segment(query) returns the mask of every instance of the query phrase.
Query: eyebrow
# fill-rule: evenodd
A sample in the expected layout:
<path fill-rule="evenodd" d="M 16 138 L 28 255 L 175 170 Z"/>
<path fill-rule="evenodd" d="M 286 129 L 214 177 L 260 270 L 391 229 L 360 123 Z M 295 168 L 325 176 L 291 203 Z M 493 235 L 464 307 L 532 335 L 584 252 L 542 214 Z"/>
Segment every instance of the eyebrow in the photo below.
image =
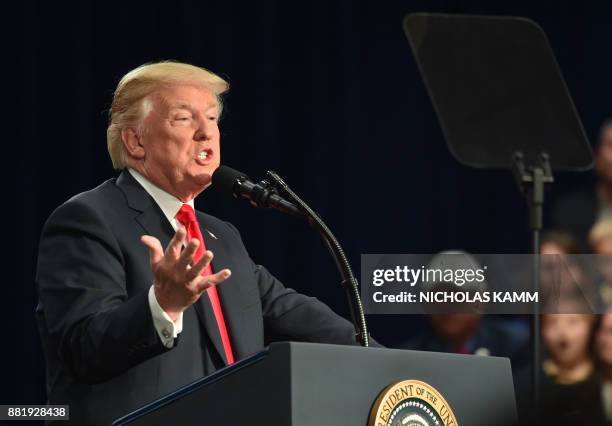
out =
<path fill-rule="evenodd" d="M 197 111 L 197 108 L 196 108 L 192 105 L 185 102 L 178 102 L 180 103 L 173 104 L 169 104 L 168 107 L 169 110 L 178 109 L 186 109 L 194 111 Z M 215 104 L 210 104 L 205 110 L 205 111 L 209 109 L 216 108 L 218 108 L 218 103 L 213 103 Z"/>

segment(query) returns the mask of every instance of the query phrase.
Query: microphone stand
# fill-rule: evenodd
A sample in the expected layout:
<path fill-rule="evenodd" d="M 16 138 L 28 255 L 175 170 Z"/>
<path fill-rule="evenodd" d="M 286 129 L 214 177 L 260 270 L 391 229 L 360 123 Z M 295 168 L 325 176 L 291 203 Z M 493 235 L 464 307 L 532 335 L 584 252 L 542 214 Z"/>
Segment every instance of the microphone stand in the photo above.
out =
<path fill-rule="evenodd" d="M 334 260 L 342 279 L 341 284 L 345 290 L 348 300 L 351 312 L 351 316 L 355 329 L 357 342 L 364 347 L 369 347 L 369 336 L 362 303 L 359 292 L 358 282 L 354 275 L 348 260 L 340 244 L 331 231 L 322 220 L 297 194 L 293 192 L 280 176 L 272 171 L 267 171 L 266 176 L 274 185 L 275 190 L 277 185 L 292 203 L 301 211 L 311 226 L 318 231 L 325 242 Z M 265 187 L 269 182 L 262 182 Z"/>

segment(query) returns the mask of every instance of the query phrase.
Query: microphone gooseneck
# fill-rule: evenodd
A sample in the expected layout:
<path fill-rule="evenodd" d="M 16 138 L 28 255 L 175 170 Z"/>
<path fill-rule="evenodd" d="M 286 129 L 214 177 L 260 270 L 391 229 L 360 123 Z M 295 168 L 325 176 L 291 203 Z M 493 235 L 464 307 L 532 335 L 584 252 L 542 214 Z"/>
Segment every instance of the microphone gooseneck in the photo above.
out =
<path fill-rule="evenodd" d="M 345 253 L 339 242 L 324 222 L 284 181 L 278 174 L 272 171 L 267 171 L 267 177 L 278 186 L 288 197 L 297 206 L 307 219 L 310 225 L 317 230 L 325 242 L 335 262 L 342 279 L 341 283 L 346 292 L 349 304 L 351 314 L 351 318 L 355 328 L 357 342 L 362 346 L 369 347 L 369 334 L 359 291 L 359 286 Z"/>
<path fill-rule="evenodd" d="M 226 166 L 220 166 L 214 173 L 212 177 L 212 183 L 214 187 L 236 198 L 242 198 L 247 200 L 255 207 L 272 208 L 296 216 L 304 217 L 313 228 L 317 230 L 325 242 L 333 258 L 342 279 L 341 283 L 346 292 L 350 308 L 352 322 L 355 328 L 357 342 L 365 347 L 369 347 L 369 336 L 362 303 L 359 292 L 358 282 L 354 275 L 349 262 L 340 244 L 331 231 L 323 221 L 284 181 L 278 174 L 272 171 L 267 171 L 267 179 L 257 183 L 253 183 L 246 174 Z M 289 201 L 278 195 L 277 186 L 288 197 Z"/>

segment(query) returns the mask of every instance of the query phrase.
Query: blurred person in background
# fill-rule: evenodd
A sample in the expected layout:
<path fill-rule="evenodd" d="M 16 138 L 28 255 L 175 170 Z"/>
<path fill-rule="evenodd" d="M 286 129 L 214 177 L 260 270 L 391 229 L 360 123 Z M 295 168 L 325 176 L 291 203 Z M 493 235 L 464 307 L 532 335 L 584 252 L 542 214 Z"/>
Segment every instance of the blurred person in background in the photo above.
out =
<path fill-rule="evenodd" d="M 540 250 L 541 257 L 540 258 L 540 290 L 548 300 L 551 297 L 558 299 L 562 290 L 568 291 L 570 285 L 564 285 L 567 280 L 566 278 L 576 277 L 576 281 L 580 281 L 583 275 L 575 263 L 571 262 L 567 255 L 578 253 L 579 249 L 578 245 L 574 237 L 567 232 L 559 230 L 551 230 L 542 235 Z"/>
<path fill-rule="evenodd" d="M 567 232 L 559 230 L 550 230 L 543 234 L 541 243 L 540 272 L 540 302 L 547 307 L 546 313 L 564 313 L 559 308 L 559 304 L 565 301 L 576 301 L 580 303 L 584 303 L 587 308 L 583 311 L 594 313 L 601 304 L 596 283 L 600 282 L 598 267 L 594 258 L 581 253 L 579 245 L 574 237 Z"/>
<path fill-rule="evenodd" d="M 606 422 L 607 425 L 612 425 L 612 313 L 602 315 L 595 336 L 595 350 L 597 358 L 597 364 L 599 372 L 601 399 Z"/>
<path fill-rule="evenodd" d="M 589 245 L 593 253 L 602 254 L 612 254 L 612 217 L 607 217 L 601 219 L 594 223 L 589 232 L 588 239 Z"/>
<path fill-rule="evenodd" d="M 488 355 L 509 357 L 513 361 L 525 361 L 525 351 L 529 344 L 529 332 L 523 327 L 518 327 L 510 321 L 505 320 L 500 317 L 489 316 L 473 313 L 460 314 L 434 314 L 428 315 L 429 324 L 425 327 L 412 339 L 405 342 L 398 347 L 409 349 L 465 354 Z"/>
<path fill-rule="evenodd" d="M 550 255 L 557 255 L 576 254 L 581 252 L 580 247 L 575 237 L 569 232 L 561 230 L 549 230 L 542 235 L 541 242 L 541 254 Z"/>
<path fill-rule="evenodd" d="M 530 365 L 531 349 L 530 331 L 527 324 L 510 315 L 483 315 L 483 308 L 477 304 L 466 303 L 452 306 L 425 307 L 427 322 L 415 335 L 398 343 L 395 347 L 405 349 L 486 356 L 497 356 L 510 358 L 519 411 L 529 406 Z M 453 250 L 442 252 L 434 256 L 427 266 L 428 269 L 437 269 L 443 265 L 444 269 L 478 269 L 482 266 L 474 256 L 466 252 Z M 457 287 L 453 285 L 447 291 Z M 465 285 L 461 288 L 466 289 Z"/>
<path fill-rule="evenodd" d="M 595 372 L 593 350 L 594 331 L 597 325 L 597 316 L 583 313 L 568 313 L 564 314 L 550 314 L 542 315 L 541 330 L 545 353 L 542 369 L 544 374 L 541 391 L 541 412 L 544 413 L 545 424 L 556 425 L 604 425 L 605 421 L 599 395 L 599 382 Z M 577 305 L 571 306 L 565 305 L 562 310 L 581 312 L 581 308 Z"/>
<path fill-rule="evenodd" d="M 594 168 L 596 179 L 595 183 L 563 195 L 552 206 L 551 220 L 554 228 L 565 230 L 576 236 L 581 245 L 586 244 L 587 238 L 592 225 L 600 219 L 612 217 L 612 118 L 605 120 L 600 129 L 598 146 L 595 153 Z"/>
<path fill-rule="evenodd" d="M 409 349 L 414 349 L 443 352 L 514 357 L 521 355 L 522 351 L 529 341 L 529 332 L 525 327 L 517 326 L 514 322 L 505 320 L 503 316 L 483 316 L 484 308 L 477 303 L 466 303 L 457 304 L 437 304 L 433 306 L 424 306 L 429 322 L 428 327 L 424 327 L 413 339 L 404 342 L 399 346 Z M 482 269 L 482 264 L 472 255 L 464 251 L 450 250 L 439 253 L 431 258 L 427 266 L 427 270 L 473 270 Z M 456 285 L 452 282 L 429 283 L 435 285 L 437 290 L 454 291 L 458 288 L 470 292 L 478 292 L 487 288 L 489 284 L 485 281 L 472 287 L 464 283 Z"/>
<path fill-rule="evenodd" d="M 604 218 L 595 223 L 589 234 L 589 242 L 592 252 L 599 256 L 595 259 L 598 275 L 598 279 L 597 292 L 601 302 L 603 310 L 607 310 L 612 304 L 612 218 Z"/>

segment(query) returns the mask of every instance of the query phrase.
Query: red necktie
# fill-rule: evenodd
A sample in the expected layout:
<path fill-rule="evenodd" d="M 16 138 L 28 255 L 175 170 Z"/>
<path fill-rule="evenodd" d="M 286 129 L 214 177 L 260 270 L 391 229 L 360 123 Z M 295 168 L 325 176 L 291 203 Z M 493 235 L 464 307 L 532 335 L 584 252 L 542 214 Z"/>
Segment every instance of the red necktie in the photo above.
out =
<path fill-rule="evenodd" d="M 183 204 L 180 210 L 176 215 L 176 219 L 186 228 L 187 234 L 187 240 L 198 239 L 200 243 L 193 257 L 194 263 L 198 261 L 206 250 L 205 244 L 193 208 L 187 204 Z M 228 364 L 232 364 L 234 360 L 233 354 L 217 290 L 216 285 L 211 285 L 206 291 L 210 300 L 220 333 L 224 350 Z M 210 263 L 202 272 L 201 275 L 205 276 L 213 273 Z"/>

